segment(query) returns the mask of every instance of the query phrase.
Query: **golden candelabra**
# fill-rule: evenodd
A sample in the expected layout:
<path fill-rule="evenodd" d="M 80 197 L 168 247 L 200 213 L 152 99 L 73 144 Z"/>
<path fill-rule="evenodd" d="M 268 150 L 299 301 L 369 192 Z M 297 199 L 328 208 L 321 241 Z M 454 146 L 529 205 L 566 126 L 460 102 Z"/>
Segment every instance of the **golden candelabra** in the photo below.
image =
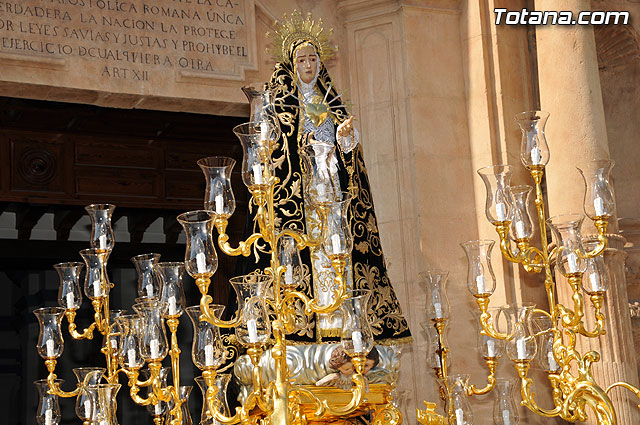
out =
<path fill-rule="evenodd" d="M 243 144 L 242 178 L 249 190 L 255 211 L 255 232 L 236 247 L 231 246 L 225 229 L 236 207 L 230 180 L 235 160 L 213 156 L 197 161 L 207 181 L 204 209 L 181 214 L 177 218 L 185 230 L 187 242 L 184 263 L 159 263 L 157 253 L 134 257 L 139 276 L 135 315 L 116 315 L 109 309 L 109 294 L 114 285 L 108 281 L 106 263 L 115 242 L 110 220 L 115 206 L 107 204 L 87 206 L 92 222 L 91 248 L 81 252 L 87 267 L 84 288 L 95 310 L 94 323 L 79 333 L 74 320 L 81 301 L 80 288 L 81 263 L 64 263 L 56 266 L 60 275 L 59 308 L 45 308 L 34 311 L 41 325 L 37 348 L 47 367 L 46 395 L 78 398 L 76 412 L 85 425 L 117 425 L 115 400 L 120 372 L 127 377 L 130 397 L 136 404 L 152 409 L 156 425 L 162 425 L 165 411 L 171 425 L 184 424 L 186 399 L 180 386 L 180 350 L 176 339 L 180 316 L 186 311 L 194 324 L 192 360 L 203 376 L 197 380 L 204 393 L 203 420 L 218 424 L 270 424 L 277 425 L 326 423 L 371 412 L 375 424 L 400 424 L 402 416 L 392 403 L 392 385 L 368 384 L 364 374 L 366 357 L 373 346 L 373 337 L 367 321 L 368 293 L 347 290 L 344 276 L 345 269 L 353 244 L 348 222 L 349 193 L 339 191 L 328 173 L 333 146 L 311 140 L 301 156 L 305 161 L 305 198 L 311 203 L 315 216 L 307 225 L 306 233 L 277 227 L 276 195 L 279 185 L 271 155 L 280 132 L 268 91 L 252 91 L 248 96 L 253 104 L 251 122 L 234 127 L 234 132 Z M 328 314 L 341 308 L 343 316 L 342 347 L 351 358 L 355 370 L 350 391 L 293 384 L 286 360 L 287 348 L 286 334 L 295 331 L 296 303 L 304 305 L 304 314 Z M 232 256 L 250 256 L 255 248 L 270 254 L 270 265 L 259 272 L 230 279 L 239 301 L 233 320 L 222 320 L 223 306 L 213 304 L 208 288 L 218 263 L 213 232 L 218 231 L 217 244 L 222 253 Z M 64 316 L 68 319 L 70 335 L 75 339 L 91 339 L 97 329 L 104 338 L 102 351 L 106 359 L 106 368 L 86 368 L 75 371 L 78 376 L 77 388 L 69 392 L 62 390 L 54 369 L 63 350 L 61 323 Z M 297 289 L 304 274 L 298 251 L 307 248 L 324 249 L 335 272 L 333 300 L 325 305 Z M 217 379 L 230 366 L 229 357 L 239 351 L 237 347 L 223 344 L 223 339 L 244 347 L 251 361 L 253 389 L 232 415 L 228 410 L 225 398 Z M 186 308 L 181 283 L 183 270 L 193 277 L 201 295 L 199 306 Z M 270 347 L 275 379 L 264 383 L 260 360 L 266 346 Z M 40 413 L 42 425 L 55 425 L 55 414 L 43 408 Z M 166 384 L 167 370 L 161 365 L 168 353 L 171 364 L 171 384 Z M 220 336 L 220 328 L 232 328 L 236 339 Z M 166 339 L 165 322 L 170 332 L 170 343 Z M 139 394 L 144 387 L 147 395 Z"/>
<path fill-rule="evenodd" d="M 167 407 L 171 406 L 169 414 L 174 424 L 182 423 L 185 397 L 181 394 L 179 364 L 180 350 L 177 343 L 177 329 L 180 317 L 184 311 L 184 296 L 181 286 L 183 263 L 158 263 L 159 254 L 140 255 L 132 259 L 139 271 L 138 297 L 134 305 L 137 315 L 127 315 L 110 309 L 110 291 L 115 285 L 108 280 L 106 265 L 115 243 L 110 219 L 116 206 L 109 204 L 96 204 L 85 207 L 92 221 L 91 248 L 80 251 L 85 263 L 74 262 L 54 265 L 60 277 L 59 307 L 38 309 L 34 311 L 40 323 L 40 331 L 37 347 L 38 352 L 45 361 L 48 372 L 43 397 L 53 396 L 67 398 L 76 397 L 76 413 L 85 425 L 93 424 L 110 425 L 117 424 L 115 398 L 120 388 L 119 373 L 127 375 L 132 400 L 142 406 L 156 405 L 162 414 L 154 415 L 154 423 L 160 425 Z M 65 316 L 68 322 L 68 330 L 73 339 L 93 339 L 96 330 L 104 337 L 101 351 L 105 357 L 106 368 L 92 367 L 73 369 L 79 380 L 74 391 L 63 391 L 55 373 L 57 362 L 64 348 L 61 325 Z M 86 264 L 84 290 L 94 309 L 93 323 L 78 333 L 75 318 L 82 301 L 80 290 L 80 277 Z M 42 399 L 37 418 L 42 425 L 55 425 L 61 418 L 56 414 L 57 403 L 46 402 Z M 171 357 L 173 385 L 165 385 L 162 378 L 162 361 L 169 351 Z M 138 380 L 141 368 L 147 362 L 149 377 L 142 381 Z M 171 335 L 171 346 L 168 350 L 163 320 L 167 322 Z M 145 398 L 138 394 L 143 386 L 149 390 Z M 151 344 L 141 344 L 144 339 Z"/>
<path fill-rule="evenodd" d="M 540 416 L 558 417 L 571 422 L 588 420 L 590 410 L 598 425 L 613 425 L 617 423 L 616 412 L 608 394 L 614 387 L 625 387 L 640 396 L 640 390 L 625 382 L 617 382 L 605 388 L 597 383 L 592 373 L 592 365 L 600 360 L 600 354 L 594 351 L 581 354 L 576 347 L 578 337 L 597 338 L 605 333 L 605 318 L 602 310 L 604 295 L 609 283 L 608 270 L 601 255 L 607 246 L 607 228 L 609 219 L 614 216 L 615 203 L 610 181 L 611 161 L 594 161 L 586 170 L 580 170 L 585 182 L 585 212 L 597 229 L 597 241 L 583 244 L 580 232 L 583 215 L 560 216 L 546 219 L 543 180 L 545 167 L 549 160 L 549 150 L 543 133 L 548 113 L 537 111 L 519 113 L 516 118 L 522 132 L 521 157 L 535 184 L 535 200 L 541 249 L 531 245 L 531 238 L 534 230 L 527 206 L 531 186 L 510 186 L 511 166 L 501 165 L 482 168 L 478 172 L 484 181 L 487 191 L 485 213 L 498 232 L 500 251 L 508 261 L 519 264 L 529 273 L 543 273 L 549 310 L 538 308 L 531 304 L 506 306 L 495 309 L 489 309 L 490 297 L 495 289 L 495 277 L 491 268 L 490 253 L 494 241 L 470 241 L 462 244 L 469 261 L 467 286 L 479 306 L 481 331 L 481 350 L 489 371 L 488 384 L 481 390 L 463 380 L 457 383 L 468 396 L 488 393 L 496 386 L 495 372 L 499 355 L 498 344 L 505 343 L 507 355 L 514 363 L 520 382 L 521 404 Z M 428 312 L 435 332 L 436 372 L 443 382 L 441 394 L 448 404 L 446 415 L 457 425 L 467 424 L 470 414 L 462 399 L 451 400 L 451 382 L 447 380 L 447 354 L 449 350 L 445 340 L 445 330 L 448 313 L 444 283 L 447 274 L 431 272 L 424 275 L 429 284 Z M 538 352 L 539 363 L 546 372 L 550 383 L 554 405 L 550 410 L 539 406 L 535 399 L 532 380 L 528 375 L 531 364 Z M 556 291 L 558 283 L 554 278 L 552 266 L 566 279 L 571 290 L 571 307 L 558 302 Z M 593 329 L 586 326 L 584 299 L 585 294 L 589 297 L 594 312 Z M 555 245 L 547 245 L 547 224 L 552 231 Z M 517 419 L 503 422 L 498 416 L 495 423 L 517 423 Z"/>

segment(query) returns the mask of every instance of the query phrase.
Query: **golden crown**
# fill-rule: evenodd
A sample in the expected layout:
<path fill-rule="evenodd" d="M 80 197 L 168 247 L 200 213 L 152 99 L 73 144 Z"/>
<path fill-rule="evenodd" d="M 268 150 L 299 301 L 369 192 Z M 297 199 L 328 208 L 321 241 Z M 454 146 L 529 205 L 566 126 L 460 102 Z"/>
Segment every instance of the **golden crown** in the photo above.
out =
<path fill-rule="evenodd" d="M 332 28 L 325 34 L 322 20 L 315 21 L 311 19 L 311 15 L 309 12 L 304 19 L 299 11 L 294 10 L 289 17 L 285 13 L 281 22 L 276 21 L 273 26 L 277 29 L 271 33 L 267 33 L 267 37 L 272 36 L 272 50 L 267 49 L 267 53 L 270 53 L 276 62 L 289 62 L 290 48 L 299 41 L 307 41 L 313 44 L 316 48 L 321 61 L 324 61 L 334 56 L 336 48 L 330 45 L 329 38 L 333 31 Z"/>

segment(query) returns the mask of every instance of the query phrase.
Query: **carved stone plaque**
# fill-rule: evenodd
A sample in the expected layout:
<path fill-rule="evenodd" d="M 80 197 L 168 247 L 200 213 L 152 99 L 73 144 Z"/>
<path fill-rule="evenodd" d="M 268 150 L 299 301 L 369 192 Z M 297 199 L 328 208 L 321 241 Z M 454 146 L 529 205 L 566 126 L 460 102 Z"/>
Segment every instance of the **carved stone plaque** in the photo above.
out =
<path fill-rule="evenodd" d="M 245 70 L 257 70 L 257 56 L 255 22 L 255 5 L 253 0 L 0 0 L 0 82 L 13 82 L 98 91 L 103 93 L 215 100 L 215 90 L 204 90 L 197 86 L 225 85 L 227 80 L 245 80 Z"/>

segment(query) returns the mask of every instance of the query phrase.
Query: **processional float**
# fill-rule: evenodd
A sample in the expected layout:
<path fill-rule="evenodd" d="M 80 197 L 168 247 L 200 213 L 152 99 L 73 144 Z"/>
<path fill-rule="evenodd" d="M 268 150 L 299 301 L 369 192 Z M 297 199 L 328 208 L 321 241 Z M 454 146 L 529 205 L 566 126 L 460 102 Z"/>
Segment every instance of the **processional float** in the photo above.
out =
<path fill-rule="evenodd" d="M 277 227 L 274 195 L 280 186 L 271 154 L 281 134 L 270 91 L 253 88 L 245 90 L 251 104 L 251 121 L 233 128 L 243 147 L 242 178 L 251 195 L 257 231 L 233 248 L 226 233 L 228 222 L 235 209 L 235 199 L 231 187 L 231 176 L 235 162 L 232 158 L 210 157 L 198 161 L 207 183 L 203 210 L 186 212 L 177 217 L 186 234 L 185 262 L 159 262 L 158 254 L 145 254 L 132 258 L 138 272 L 138 295 L 133 304 L 134 314 L 111 310 L 109 296 L 115 286 L 108 278 L 107 261 L 115 245 L 111 219 L 115 206 L 108 204 L 97 204 L 86 207 L 92 221 L 91 248 L 81 251 L 84 262 L 61 263 L 55 266 L 60 277 L 59 306 L 34 310 L 40 325 L 37 349 L 49 372 L 47 379 L 36 382 L 41 396 L 37 418 L 39 425 L 57 425 L 60 419 L 58 397 L 76 397 L 76 414 L 85 425 L 117 425 L 116 395 L 121 387 L 119 375 L 126 377 L 130 397 L 138 405 L 147 406 L 157 425 L 186 425 L 191 423 L 187 402 L 191 387 L 181 385 L 177 331 L 180 318 L 186 311 L 193 325 L 192 362 L 203 374 L 195 379 L 203 393 L 202 424 L 296 424 L 335 423 L 337 419 L 357 416 L 371 412 L 375 424 L 401 423 L 400 412 L 392 402 L 393 384 L 369 384 L 364 375 L 366 356 L 375 344 L 368 322 L 368 292 L 348 289 L 343 275 L 353 244 L 348 218 L 349 194 L 334 186 L 329 163 L 332 146 L 318 141 L 300 151 L 304 164 L 305 198 L 311 202 L 320 220 L 307 226 L 306 233 Z M 292 384 L 292 372 L 287 362 L 287 334 L 295 330 L 294 302 L 303 302 L 306 315 L 331 313 L 341 309 L 343 316 L 341 347 L 351 358 L 355 370 L 348 390 Z M 238 306 L 231 320 L 222 320 L 224 306 L 212 304 L 209 287 L 218 264 L 213 228 L 217 233 L 217 248 L 229 256 L 249 256 L 255 242 L 266 244 L 271 255 L 269 266 L 260 272 L 230 279 L 237 297 Z M 107 367 L 74 368 L 78 381 L 73 391 L 64 391 L 55 371 L 64 347 L 62 321 L 67 318 L 69 336 L 75 339 L 92 339 L 97 331 L 103 338 L 102 350 Z M 335 272 L 335 296 L 330 304 L 322 304 L 297 289 L 303 274 L 299 251 L 311 247 L 323 248 Z M 232 364 L 228 362 L 241 348 L 245 349 L 252 366 L 252 389 L 235 412 L 229 412 L 225 391 L 231 375 L 224 373 Z M 93 323 L 80 332 L 74 322 L 82 301 L 80 285 L 84 268 L 84 293 L 91 301 L 94 310 Z M 199 306 L 186 307 L 181 279 L 184 270 L 194 279 L 201 295 Z M 265 382 L 261 358 L 267 346 L 273 363 L 274 379 Z M 233 329 L 233 335 L 222 336 L 221 329 Z M 170 359 L 171 368 L 162 367 L 167 355 Z M 170 329 L 168 341 L 165 325 Z"/>

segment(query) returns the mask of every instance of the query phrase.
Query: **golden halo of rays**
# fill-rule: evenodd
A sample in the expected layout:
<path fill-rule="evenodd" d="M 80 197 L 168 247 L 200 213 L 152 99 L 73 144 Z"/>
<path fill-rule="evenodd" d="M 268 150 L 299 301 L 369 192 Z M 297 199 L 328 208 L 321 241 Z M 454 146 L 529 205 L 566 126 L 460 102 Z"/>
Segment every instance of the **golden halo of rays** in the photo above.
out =
<path fill-rule="evenodd" d="M 308 13 L 304 19 L 299 11 L 295 10 L 289 16 L 285 13 L 281 21 L 277 21 L 273 24 L 276 29 L 272 32 L 265 34 L 272 39 L 272 48 L 267 50 L 267 54 L 271 54 L 272 58 L 277 62 L 284 63 L 288 62 L 291 51 L 295 43 L 302 40 L 312 43 L 317 50 L 319 57 L 322 62 L 331 58 L 335 55 L 336 47 L 330 44 L 329 39 L 333 32 L 333 28 L 325 33 L 322 20 L 315 21 L 311 19 L 311 13 Z"/>

